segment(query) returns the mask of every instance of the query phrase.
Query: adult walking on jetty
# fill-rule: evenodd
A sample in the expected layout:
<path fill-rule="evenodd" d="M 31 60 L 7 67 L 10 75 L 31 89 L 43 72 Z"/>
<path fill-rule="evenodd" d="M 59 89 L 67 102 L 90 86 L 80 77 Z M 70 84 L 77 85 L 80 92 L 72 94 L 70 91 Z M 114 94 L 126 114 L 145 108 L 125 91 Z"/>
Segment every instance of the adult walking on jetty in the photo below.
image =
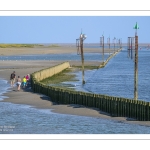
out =
<path fill-rule="evenodd" d="M 17 89 L 19 92 L 21 84 L 21 80 L 20 76 L 18 76 L 17 81 Z"/>
<path fill-rule="evenodd" d="M 16 77 L 15 70 L 10 76 L 11 85 L 13 88 L 15 81 Z"/>

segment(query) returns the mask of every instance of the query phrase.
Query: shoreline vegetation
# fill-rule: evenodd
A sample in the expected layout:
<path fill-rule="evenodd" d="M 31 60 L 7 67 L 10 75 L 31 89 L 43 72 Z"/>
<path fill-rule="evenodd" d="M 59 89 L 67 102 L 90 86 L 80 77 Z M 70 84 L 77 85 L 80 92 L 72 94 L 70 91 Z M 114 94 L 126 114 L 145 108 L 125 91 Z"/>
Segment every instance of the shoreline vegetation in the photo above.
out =
<path fill-rule="evenodd" d="M 23 47 L 27 48 L 30 47 L 28 48 L 41 47 L 50 47 L 48 48 L 55 47 L 59 47 L 64 46 L 75 47 L 77 46 L 73 43 L 60 43 L 56 44 L 58 43 L 54 44 L 47 43 L 43 44 L 32 44 L 24 43 L 26 44 L 11 43 L 0 43 L 0 48 L 19 48 Z M 99 43 L 86 43 L 83 45 L 88 46 L 99 46 L 100 48 Z M 143 46 L 147 47 L 145 46 L 150 46 L 150 43 L 139 43 L 139 46 Z M 122 43 L 122 46 L 127 46 L 127 43 Z M 114 46 L 112 43 L 111 46 Z M 107 45 L 107 43 L 104 44 Z"/>
<path fill-rule="evenodd" d="M 41 47 L 51 47 L 49 48 L 54 47 L 60 47 L 60 45 L 54 44 L 52 44 L 45 46 L 42 44 L 0 44 L 0 48 L 28 48 Z"/>
<path fill-rule="evenodd" d="M 81 71 L 82 71 L 82 66 L 78 66 L 72 65 L 72 67 L 66 69 L 59 73 L 54 75 L 51 77 L 45 79 L 41 81 L 40 82 L 44 84 L 56 87 L 60 87 L 64 89 L 74 90 L 73 88 L 69 88 L 70 86 L 68 84 L 64 85 L 63 82 L 78 81 L 80 80 L 76 79 L 76 74 L 74 73 Z M 98 66 L 84 66 L 86 72 L 86 70 L 89 70 L 98 69 Z"/>
<path fill-rule="evenodd" d="M 43 83 L 47 85 L 50 84 L 56 84 L 66 81 L 77 81 L 75 79 L 75 75 L 70 73 L 73 73 L 78 70 L 74 68 L 69 68 L 67 69 L 66 69 L 59 73 L 54 75 L 51 77 L 49 77 L 41 81 Z"/>
<path fill-rule="evenodd" d="M 73 81 L 77 81 L 79 80 L 75 79 L 76 75 L 72 73 L 78 72 L 76 71 L 79 71 L 79 69 L 75 68 L 70 67 L 72 68 L 68 68 L 59 73 L 54 75 L 51 77 L 49 77 L 41 81 L 40 82 L 46 85 L 60 88 L 61 87 L 63 89 L 67 89 L 72 90 L 74 89 L 71 89 L 67 86 L 69 85 L 65 85 L 61 82 Z"/>
<path fill-rule="evenodd" d="M 32 48 L 36 45 L 32 44 L 0 44 L 0 48 L 19 48 L 24 47 L 29 48 L 27 47 Z M 40 46 L 39 44 L 38 46 Z"/>

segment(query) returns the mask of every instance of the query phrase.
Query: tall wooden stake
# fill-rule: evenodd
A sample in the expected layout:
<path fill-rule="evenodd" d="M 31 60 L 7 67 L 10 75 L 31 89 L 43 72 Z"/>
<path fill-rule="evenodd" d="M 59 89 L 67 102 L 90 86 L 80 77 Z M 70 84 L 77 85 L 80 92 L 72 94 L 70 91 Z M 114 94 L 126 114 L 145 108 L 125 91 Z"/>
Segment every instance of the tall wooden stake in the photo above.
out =
<path fill-rule="evenodd" d="M 83 48 L 83 38 L 80 38 L 80 42 L 81 54 L 82 68 L 82 84 L 85 84 L 84 75 L 84 61 Z"/>
<path fill-rule="evenodd" d="M 83 42 L 86 38 L 86 35 L 84 34 L 82 34 L 82 30 L 79 38 L 80 39 L 76 39 L 76 40 L 77 54 L 80 55 L 81 53 L 82 70 L 82 84 L 85 84 L 84 75 L 84 59 L 83 46 Z M 79 43 L 80 40 L 80 45 Z M 79 48 L 80 48 L 80 49 L 79 50 Z"/>
<path fill-rule="evenodd" d="M 134 28 L 135 30 L 136 28 L 135 37 L 135 59 L 134 74 L 134 99 L 137 100 L 138 98 L 138 42 L 137 29 L 139 29 L 137 22 Z"/>
<path fill-rule="evenodd" d="M 137 100 L 138 98 L 138 37 L 136 34 L 135 39 L 135 64 L 134 69 L 135 67 L 134 72 L 134 99 Z"/>
<path fill-rule="evenodd" d="M 103 34 L 101 38 L 100 36 L 100 46 L 102 46 L 102 60 L 104 64 L 104 38 Z"/>

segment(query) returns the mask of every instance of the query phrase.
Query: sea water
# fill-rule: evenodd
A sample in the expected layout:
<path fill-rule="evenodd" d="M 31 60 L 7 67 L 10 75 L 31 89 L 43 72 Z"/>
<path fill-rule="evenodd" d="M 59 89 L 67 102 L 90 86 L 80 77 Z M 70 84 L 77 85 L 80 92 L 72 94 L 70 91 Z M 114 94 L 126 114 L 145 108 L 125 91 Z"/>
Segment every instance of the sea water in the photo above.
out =
<path fill-rule="evenodd" d="M 106 95 L 113 96 L 128 98 L 133 99 L 134 97 L 134 58 L 132 59 L 128 57 L 127 49 L 123 49 L 123 50 L 110 60 L 104 68 L 99 69 L 95 70 L 91 70 L 85 71 L 85 80 L 86 84 L 82 85 L 82 72 L 80 71 L 76 73 L 75 73 L 77 81 L 71 82 L 65 82 L 62 84 L 69 84 L 70 88 L 74 88 L 76 90 L 90 92 L 98 94 L 102 94 Z M 139 100 L 150 101 L 150 72 L 150 50 L 144 49 L 140 50 L 139 49 L 138 70 L 138 98 Z"/>
<path fill-rule="evenodd" d="M 150 132 L 150 127 L 134 124 L 128 124 L 122 121 L 115 121 L 107 119 L 104 119 L 96 117 L 89 117 L 73 115 L 60 114 L 51 112 L 51 110 L 45 109 L 38 109 L 31 107 L 27 105 L 14 104 L 6 102 L 0 102 L 0 134 L 149 134 Z"/>
<path fill-rule="evenodd" d="M 81 61 L 81 55 L 79 55 L 76 53 L 72 53 L 70 54 L 51 54 L 35 55 L 22 55 L 24 56 L 20 55 L 6 56 L 0 56 L 0 60 L 3 61 L 12 61 L 16 60 L 14 61 L 30 60 L 55 60 L 70 61 L 70 60 Z M 102 54 L 100 53 L 94 53 L 90 52 L 92 53 L 85 53 L 84 56 L 84 60 L 87 61 L 95 61 L 99 62 L 102 61 Z M 105 60 L 109 55 L 109 53 L 105 53 L 104 58 Z"/>

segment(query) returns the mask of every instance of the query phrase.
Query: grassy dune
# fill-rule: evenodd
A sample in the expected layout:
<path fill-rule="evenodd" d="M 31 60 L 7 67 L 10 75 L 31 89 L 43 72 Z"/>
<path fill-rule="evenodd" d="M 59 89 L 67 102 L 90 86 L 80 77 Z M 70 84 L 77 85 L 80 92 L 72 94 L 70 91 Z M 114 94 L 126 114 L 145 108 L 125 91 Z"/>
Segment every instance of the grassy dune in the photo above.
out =
<path fill-rule="evenodd" d="M 30 48 L 35 46 L 32 44 L 0 44 L 0 48 L 14 48 L 12 47 L 16 48 L 25 47 L 30 47 Z"/>

